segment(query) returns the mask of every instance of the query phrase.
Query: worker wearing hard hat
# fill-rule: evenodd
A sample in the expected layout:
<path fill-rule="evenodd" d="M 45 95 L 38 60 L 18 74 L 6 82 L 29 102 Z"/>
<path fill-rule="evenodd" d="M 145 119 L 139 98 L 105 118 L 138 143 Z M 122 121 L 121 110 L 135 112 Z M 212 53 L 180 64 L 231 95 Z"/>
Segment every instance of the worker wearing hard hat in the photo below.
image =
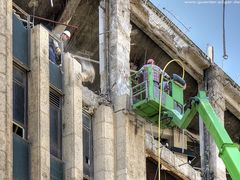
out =
<path fill-rule="evenodd" d="M 62 48 L 64 47 L 61 48 L 61 43 L 63 43 L 69 40 L 71 36 L 71 33 L 67 30 L 65 30 L 62 34 L 58 35 L 57 36 L 56 34 L 57 38 L 61 41 L 59 42 L 53 39 L 50 39 L 49 44 L 49 59 L 53 62 L 57 64 L 60 64 L 61 58 L 61 52 L 62 54 L 61 49 L 64 49 Z"/>
<path fill-rule="evenodd" d="M 148 59 L 147 62 L 147 64 L 150 64 L 155 65 L 155 63 L 154 59 Z"/>

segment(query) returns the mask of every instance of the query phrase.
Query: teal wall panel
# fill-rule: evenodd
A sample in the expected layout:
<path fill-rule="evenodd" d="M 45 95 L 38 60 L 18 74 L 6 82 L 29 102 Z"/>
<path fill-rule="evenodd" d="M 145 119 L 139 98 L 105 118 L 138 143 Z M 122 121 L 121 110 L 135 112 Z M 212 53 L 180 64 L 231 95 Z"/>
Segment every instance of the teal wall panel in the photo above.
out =
<path fill-rule="evenodd" d="M 28 32 L 27 28 L 25 28 L 21 20 L 20 20 L 13 14 L 13 50 L 13 56 L 17 59 L 22 63 L 27 66 L 28 64 Z"/>
<path fill-rule="evenodd" d="M 25 140 L 20 137 L 20 136 L 13 134 L 13 176 L 15 180 L 26 180 L 30 179 L 29 176 L 29 143 Z"/>
<path fill-rule="evenodd" d="M 63 161 L 62 161 L 58 159 L 53 156 L 51 156 L 50 161 L 50 176 L 51 178 L 49 179 L 54 180 L 63 180 L 64 170 L 64 165 Z"/>
<path fill-rule="evenodd" d="M 59 66 L 54 63 L 50 61 L 49 62 L 50 79 L 50 83 L 60 90 L 62 90 L 62 74 L 60 69 Z"/>

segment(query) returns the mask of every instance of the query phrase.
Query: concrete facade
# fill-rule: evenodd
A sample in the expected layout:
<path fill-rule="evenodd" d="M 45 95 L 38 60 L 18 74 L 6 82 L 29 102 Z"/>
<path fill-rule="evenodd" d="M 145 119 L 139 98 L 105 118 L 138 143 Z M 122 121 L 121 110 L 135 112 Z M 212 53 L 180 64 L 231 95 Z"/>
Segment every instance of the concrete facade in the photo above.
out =
<path fill-rule="evenodd" d="M 64 67 L 64 91 L 65 97 L 64 95 L 63 110 L 63 131 L 62 135 L 63 147 L 63 160 L 65 163 L 65 179 L 70 179 L 75 180 L 83 178 L 83 161 L 82 138 L 82 90 L 81 85 L 82 87 L 81 75 L 80 77 L 81 71 L 81 65 L 67 53 L 64 58 L 65 59 L 63 67 Z"/>
<path fill-rule="evenodd" d="M 29 96 L 28 105 L 29 108 L 28 131 L 29 140 L 31 144 L 31 177 L 37 180 L 49 180 L 50 178 L 50 129 L 49 98 L 49 71 L 48 48 L 48 31 L 40 25 L 33 27 L 31 34 L 31 51 L 31 70 L 32 70 L 29 74 L 29 83 L 28 92 Z"/>
<path fill-rule="evenodd" d="M 158 46 L 172 58 L 179 57 L 186 66 L 186 71 L 201 85 L 208 83 L 208 96 L 218 115 L 223 120 L 226 107 L 233 108 L 234 114 L 240 119 L 239 100 L 239 90 L 230 83 L 225 87 L 222 78 L 229 79 L 215 66 L 211 66 L 203 52 L 195 46 L 193 42 L 182 33 L 172 22 L 146 2 L 134 0 L 117 0 L 105 1 L 101 0 L 101 11 L 98 15 L 105 19 L 104 30 L 95 36 L 105 36 L 100 43 L 99 51 L 106 51 L 99 59 L 99 63 L 103 63 L 102 76 L 100 86 L 104 95 L 98 95 L 82 85 L 81 64 L 73 59 L 69 54 L 65 54 L 65 60 L 63 66 L 64 87 L 63 92 L 62 133 L 62 146 L 65 180 L 71 179 L 76 180 L 84 178 L 83 165 L 83 121 L 82 116 L 83 108 L 87 108 L 89 112 L 93 117 L 92 121 L 93 129 L 93 179 L 100 180 L 146 180 L 146 157 L 158 161 L 157 134 L 157 127 L 153 131 L 146 128 L 147 122 L 130 111 L 130 87 L 129 83 L 130 71 L 130 62 L 131 40 L 132 23 L 139 28 Z M 28 89 L 29 93 L 28 132 L 31 149 L 31 176 L 38 180 L 50 180 L 50 168 L 49 99 L 49 88 L 48 31 L 38 24 L 32 29 L 31 38 L 31 66 L 28 75 L 29 84 Z M 0 22 L 0 37 L 2 41 L 0 52 L 0 97 L 3 102 L 0 106 L 0 121 L 3 125 L 0 129 L 0 155 L 0 179 L 12 180 L 12 86 L 11 19 L 11 1 L 5 1 L 0 5 L 0 18 L 5 20 Z M 205 169 L 196 170 L 189 164 L 185 155 L 174 153 L 165 147 L 161 147 L 161 161 L 162 169 L 172 173 L 182 179 L 188 179 L 199 180 Z M 215 179 L 226 179 L 226 172 L 225 167 L 218 155 L 217 147 L 212 139 L 210 139 L 208 153 L 211 161 L 207 164 L 202 160 L 202 167 L 210 165 L 211 176 Z M 172 140 L 173 147 L 187 149 L 187 135 L 183 135 L 176 129 L 168 129 L 163 136 Z M 60 19 L 67 23 L 71 20 L 75 10 L 82 1 L 71 0 Z M 204 72 L 207 68 L 206 79 L 204 83 Z M 205 141 L 205 137 L 200 137 L 200 141 Z M 107 98 L 104 96 L 110 91 Z M 73 13 L 70 8 L 74 7 Z M 201 131 L 205 130 L 200 126 Z"/>
<path fill-rule="evenodd" d="M 12 1 L 2 0 L 0 3 L 0 42 L 1 40 L 0 49 L 0 97 L 1 101 L 0 106 L 0 160 L 0 179 L 7 180 L 12 178 L 12 166 L 13 162 L 12 157 L 13 159 L 12 142 L 12 116 L 13 118 L 12 111 L 12 54 Z"/>

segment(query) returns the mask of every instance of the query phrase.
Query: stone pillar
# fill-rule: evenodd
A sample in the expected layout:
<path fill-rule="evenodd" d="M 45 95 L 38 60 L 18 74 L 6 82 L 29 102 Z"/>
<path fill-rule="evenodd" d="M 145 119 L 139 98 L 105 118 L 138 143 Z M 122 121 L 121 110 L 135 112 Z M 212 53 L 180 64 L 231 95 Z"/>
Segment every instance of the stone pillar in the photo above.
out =
<path fill-rule="evenodd" d="M 225 123 L 224 122 L 225 100 L 223 96 L 224 94 L 224 88 L 223 84 L 221 71 L 219 70 L 217 66 L 212 65 L 206 72 L 206 75 L 208 95 L 210 101 L 217 114 L 222 121 L 223 125 Z M 212 177 L 215 179 L 219 179 L 223 180 L 226 179 L 226 171 L 225 166 L 222 160 L 218 156 L 219 152 L 217 147 L 213 139 L 210 136 L 209 152 L 210 162 L 209 167 L 210 165 L 210 176 L 212 172 Z"/>
<path fill-rule="evenodd" d="M 173 146 L 185 150 L 187 149 L 187 136 L 182 134 L 183 130 L 182 129 L 180 130 L 176 128 L 174 128 L 173 131 Z M 185 163 L 188 161 L 187 155 L 176 153 L 176 156 Z"/>
<path fill-rule="evenodd" d="M 202 177 L 204 180 L 206 179 L 210 179 L 209 160 L 209 142 L 210 138 L 209 137 L 209 133 L 207 129 L 204 124 L 203 120 L 199 114 L 199 137 L 200 149 L 201 165 L 201 169 Z M 198 84 L 198 90 L 205 90 L 205 92 L 207 88 L 206 83 L 203 82 Z"/>
<path fill-rule="evenodd" d="M 29 95 L 29 109 L 28 130 L 29 140 L 31 144 L 31 177 L 37 180 L 50 180 L 50 134 L 49 123 L 50 119 L 49 106 L 49 76 L 48 43 L 48 31 L 39 24 L 32 29 L 31 34 L 31 70 L 29 74 L 29 85 L 28 89 Z"/>
<path fill-rule="evenodd" d="M 113 180 L 115 179 L 114 172 L 114 124 L 113 113 L 112 108 L 102 105 L 96 110 L 95 117 L 93 121 L 93 144 L 94 150 L 93 148 L 94 154 L 94 179 L 97 180 Z"/>
<path fill-rule="evenodd" d="M 141 126 L 136 120 L 135 122 L 133 118 L 131 121 L 129 116 L 120 111 L 120 112 L 115 113 L 116 133 L 115 131 L 116 139 L 115 143 L 116 151 L 116 179 L 119 180 L 145 180 L 146 178 L 146 167 L 145 144 L 145 130 L 144 126 Z"/>
<path fill-rule="evenodd" d="M 144 134 L 145 130 L 144 126 L 138 126 L 139 124 L 134 122 L 134 120 L 130 121 L 129 115 L 125 113 L 129 99 L 130 91 L 129 83 L 130 67 L 129 63 L 130 59 L 130 34 L 131 30 L 130 17 L 130 0 L 110 0 L 109 3 L 109 53 L 110 79 L 111 98 L 113 103 L 114 108 L 115 134 L 115 148 L 116 170 L 115 179 L 118 180 L 142 179 L 146 179 L 146 171 L 144 138 Z"/>
<path fill-rule="evenodd" d="M 13 97 L 12 90 L 12 50 L 12 0 L 2 0 L 0 4 L 0 39 L 1 43 L 0 44 L 0 97 L 1 101 L 0 106 L 0 179 L 7 180 L 12 180 L 12 157 L 13 155 L 12 146 L 12 95 Z"/>
<path fill-rule="evenodd" d="M 63 160 L 65 163 L 65 179 L 83 179 L 83 154 L 82 133 L 82 92 L 81 85 L 82 87 L 81 74 L 81 64 L 74 59 L 70 57 L 69 53 L 66 53 L 64 59 L 64 92 L 63 117 L 63 132 L 62 136 L 63 140 Z"/>

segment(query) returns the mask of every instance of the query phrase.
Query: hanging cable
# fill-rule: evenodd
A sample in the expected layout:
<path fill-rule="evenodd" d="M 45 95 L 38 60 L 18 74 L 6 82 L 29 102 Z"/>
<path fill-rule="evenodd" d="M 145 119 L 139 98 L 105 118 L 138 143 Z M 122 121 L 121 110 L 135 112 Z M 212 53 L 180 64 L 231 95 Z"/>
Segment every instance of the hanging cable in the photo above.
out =
<path fill-rule="evenodd" d="M 178 59 L 174 59 L 170 61 L 165 65 L 165 66 L 161 74 L 160 87 L 160 89 L 159 94 L 160 92 L 159 99 L 159 110 L 158 127 L 158 171 L 159 177 L 158 179 L 160 180 L 160 169 L 161 171 L 160 164 L 160 155 L 161 157 L 160 148 L 160 127 L 161 129 L 160 125 L 161 115 L 162 97 L 163 81 L 163 80 L 165 73 L 166 70 L 169 65 L 173 62 L 178 62 L 179 64 L 182 68 L 182 79 L 184 79 L 185 75 L 185 69 L 182 63 L 183 62 Z"/>
<path fill-rule="evenodd" d="M 222 16 L 222 21 L 223 19 L 222 26 L 223 30 L 222 28 L 223 32 L 223 58 L 224 60 L 228 59 L 228 56 L 226 50 L 226 44 L 225 29 L 225 2 L 226 4 L 225 0 L 223 0 Z M 223 67 L 223 64 L 222 65 Z"/>

